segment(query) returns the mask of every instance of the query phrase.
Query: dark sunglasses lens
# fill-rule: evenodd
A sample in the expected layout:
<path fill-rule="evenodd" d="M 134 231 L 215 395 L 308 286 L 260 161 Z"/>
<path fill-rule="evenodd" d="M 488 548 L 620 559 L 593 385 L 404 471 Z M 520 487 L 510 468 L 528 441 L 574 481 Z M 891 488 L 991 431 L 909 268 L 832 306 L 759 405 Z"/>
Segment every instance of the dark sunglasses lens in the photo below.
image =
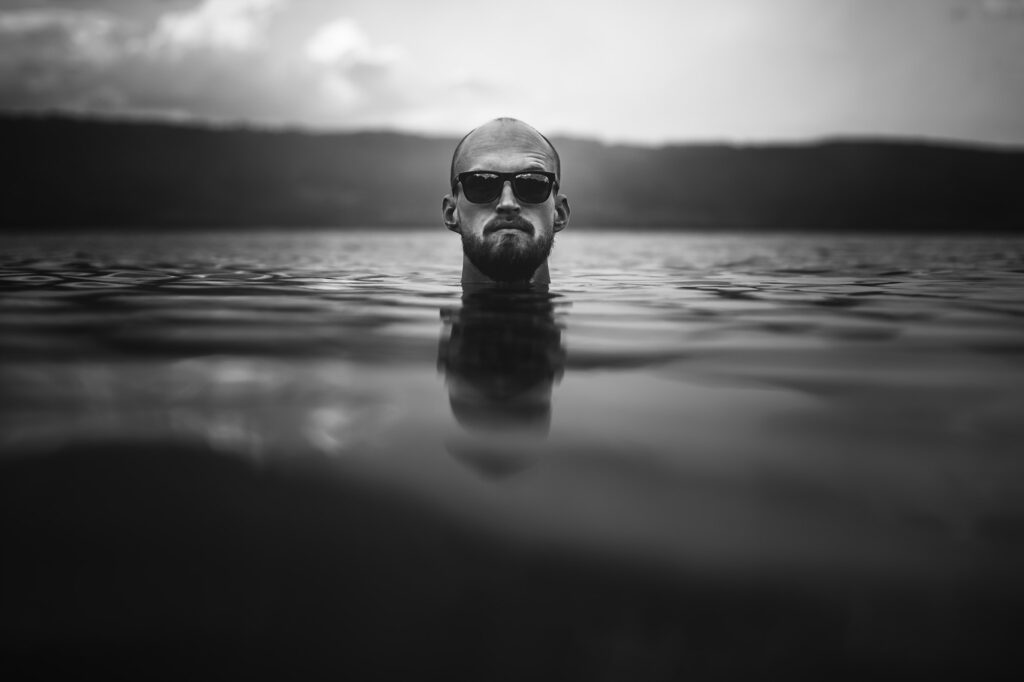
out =
<path fill-rule="evenodd" d="M 472 203 L 487 203 L 494 200 L 500 195 L 503 183 L 499 175 L 487 173 L 473 173 L 462 177 L 462 185 L 466 198 Z"/>
<path fill-rule="evenodd" d="M 516 176 L 514 180 L 514 188 L 516 196 L 522 201 L 529 203 L 541 203 L 547 200 L 550 195 L 552 188 L 552 182 L 547 176 L 533 173 L 524 173 Z"/>

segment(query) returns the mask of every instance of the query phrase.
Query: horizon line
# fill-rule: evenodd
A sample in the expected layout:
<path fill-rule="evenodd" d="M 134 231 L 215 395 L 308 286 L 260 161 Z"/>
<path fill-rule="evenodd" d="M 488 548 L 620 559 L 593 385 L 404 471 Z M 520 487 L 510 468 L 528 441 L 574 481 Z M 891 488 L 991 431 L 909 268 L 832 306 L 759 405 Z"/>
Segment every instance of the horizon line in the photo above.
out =
<path fill-rule="evenodd" d="M 242 119 L 223 119 L 149 112 L 105 112 L 73 109 L 51 108 L 40 109 L 0 107 L 0 118 L 61 119 L 119 125 L 154 125 L 212 130 L 327 135 L 385 134 L 440 140 L 458 140 L 462 134 L 407 129 L 396 126 L 362 127 L 322 126 L 298 122 L 265 122 Z M 634 147 L 650 149 L 707 146 L 742 148 L 755 147 L 818 146 L 837 143 L 879 143 L 950 147 L 1009 152 L 1024 152 L 1024 142 L 1016 144 L 927 135 L 905 135 L 890 133 L 833 133 L 825 135 L 801 137 L 729 138 L 682 138 L 653 142 L 568 132 L 556 130 L 547 136 L 553 139 L 596 143 L 610 147 Z"/>

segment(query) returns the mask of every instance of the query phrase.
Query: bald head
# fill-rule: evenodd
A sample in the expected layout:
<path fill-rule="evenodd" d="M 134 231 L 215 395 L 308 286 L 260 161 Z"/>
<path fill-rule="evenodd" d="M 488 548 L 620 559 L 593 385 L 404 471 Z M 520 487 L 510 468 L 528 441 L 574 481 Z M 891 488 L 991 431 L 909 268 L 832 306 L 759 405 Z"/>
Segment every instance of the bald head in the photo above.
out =
<path fill-rule="evenodd" d="M 560 177 L 560 160 L 549 140 L 529 125 L 512 118 L 498 118 L 474 129 L 459 142 L 453 155 L 450 172 L 451 192 L 442 198 L 442 218 L 446 229 L 461 235 L 464 255 L 463 283 L 548 283 L 547 259 L 554 242 L 554 235 L 566 227 L 570 213 L 568 198 L 559 191 L 560 182 L 552 186 L 541 175 Z M 474 175 L 472 201 L 466 194 L 457 177 L 466 173 Z M 480 183 L 484 183 L 486 191 L 480 192 Z"/>
<path fill-rule="evenodd" d="M 504 117 L 492 120 L 471 131 L 458 143 L 453 154 L 450 172 L 450 182 L 454 189 L 457 174 L 469 170 L 488 169 L 484 167 L 477 168 L 478 162 L 512 151 L 523 152 L 537 159 L 539 164 L 555 173 L 560 184 L 560 157 L 550 141 L 542 134 L 531 126 L 517 119 Z"/>

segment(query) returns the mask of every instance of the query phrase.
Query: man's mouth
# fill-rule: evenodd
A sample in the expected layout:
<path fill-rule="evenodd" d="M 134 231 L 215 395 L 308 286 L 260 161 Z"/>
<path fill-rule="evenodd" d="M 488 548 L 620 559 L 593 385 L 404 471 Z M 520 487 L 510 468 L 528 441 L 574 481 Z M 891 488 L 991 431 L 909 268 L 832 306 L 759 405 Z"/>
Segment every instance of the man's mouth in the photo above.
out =
<path fill-rule="evenodd" d="M 486 235 L 503 230 L 515 230 L 523 232 L 527 234 L 532 235 L 534 231 L 532 224 L 525 220 L 521 219 L 517 220 L 498 220 L 490 222 L 485 226 L 484 233 Z"/>

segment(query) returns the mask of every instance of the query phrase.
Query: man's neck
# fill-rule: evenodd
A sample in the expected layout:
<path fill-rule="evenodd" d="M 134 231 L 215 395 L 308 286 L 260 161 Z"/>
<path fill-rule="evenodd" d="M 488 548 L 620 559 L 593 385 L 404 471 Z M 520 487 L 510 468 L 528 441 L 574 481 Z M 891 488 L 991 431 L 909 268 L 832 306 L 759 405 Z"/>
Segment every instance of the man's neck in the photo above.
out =
<path fill-rule="evenodd" d="M 486 276 L 464 255 L 463 259 L 462 278 L 462 284 L 499 284 L 496 281 Z M 537 269 L 529 281 L 529 284 L 538 285 L 546 285 L 550 283 L 550 275 L 546 259 Z"/>

